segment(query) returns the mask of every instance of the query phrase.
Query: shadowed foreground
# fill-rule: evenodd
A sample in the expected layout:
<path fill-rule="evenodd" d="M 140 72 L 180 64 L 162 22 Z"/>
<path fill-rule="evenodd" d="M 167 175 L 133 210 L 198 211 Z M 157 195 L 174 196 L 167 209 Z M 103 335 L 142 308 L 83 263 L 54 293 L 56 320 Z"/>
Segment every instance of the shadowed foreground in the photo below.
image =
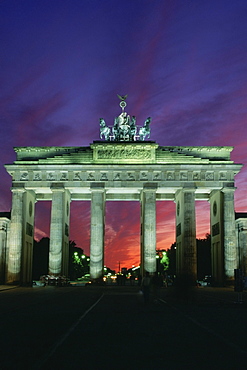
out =
<path fill-rule="evenodd" d="M 247 303 L 234 303 L 239 296 L 230 289 L 199 288 L 189 294 L 184 295 L 171 289 L 163 289 L 160 293 L 160 300 L 144 304 L 137 287 L 118 286 L 100 287 L 74 287 L 58 288 L 52 287 L 30 288 L 18 288 L 0 292 L 1 329 L 0 333 L 1 349 L 1 369 L 31 369 L 138 369 L 210 369 L 236 369 L 239 365 L 244 369 L 247 365 L 246 318 Z M 243 301 L 247 300 L 245 292 Z"/>

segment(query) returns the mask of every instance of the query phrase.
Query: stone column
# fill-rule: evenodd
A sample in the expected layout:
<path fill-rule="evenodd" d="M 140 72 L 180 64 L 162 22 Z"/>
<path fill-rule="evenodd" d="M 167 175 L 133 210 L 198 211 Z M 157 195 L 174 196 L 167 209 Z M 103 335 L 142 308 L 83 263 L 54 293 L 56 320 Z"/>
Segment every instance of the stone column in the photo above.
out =
<path fill-rule="evenodd" d="M 182 277 L 182 276 L 196 281 L 197 273 L 197 264 L 196 241 L 196 228 L 195 205 L 195 189 L 182 189 L 177 192 L 175 196 L 176 206 L 176 224 L 177 264 L 177 272 L 178 276 Z"/>
<path fill-rule="evenodd" d="M 12 284 L 19 284 L 21 279 L 21 269 L 22 247 L 23 221 L 23 196 L 25 192 L 25 189 L 20 187 L 21 188 L 12 188 L 12 208 L 11 213 L 10 236 L 8 239 L 8 249 L 9 251 L 8 260 L 7 283 Z"/>
<path fill-rule="evenodd" d="M 49 274 L 56 276 L 61 275 L 62 271 L 62 255 L 64 240 L 64 230 L 65 228 L 64 223 L 65 211 L 66 213 L 65 206 L 65 191 L 62 185 L 58 187 L 52 187 L 52 204 L 51 215 L 50 236 L 50 240 L 49 263 Z"/>
<path fill-rule="evenodd" d="M 100 278 L 103 276 L 104 258 L 104 237 L 105 215 L 105 192 L 104 187 L 100 184 L 95 183 L 91 185 L 91 226 L 90 249 L 90 275 L 92 279 Z"/>
<path fill-rule="evenodd" d="M 21 281 L 22 285 L 31 286 L 32 284 L 32 273 L 33 251 L 34 229 L 35 207 L 36 196 L 34 192 L 28 189 L 23 196 L 23 227 L 22 246 Z"/>
<path fill-rule="evenodd" d="M 223 193 L 219 190 L 213 190 L 210 194 L 210 218 L 211 250 L 212 272 L 212 276 L 215 284 L 219 285 L 223 285 L 225 280 L 224 267 L 224 226 L 223 197 Z"/>
<path fill-rule="evenodd" d="M 245 276 L 247 275 L 247 218 L 238 218 L 236 221 L 236 228 L 237 242 L 238 240 L 237 246 L 238 244 L 237 253 L 239 262 L 238 267 L 242 269 L 244 277 Z"/>
<path fill-rule="evenodd" d="M 64 217 L 63 228 L 64 226 L 63 233 L 63 240 L 62 261 L 62 275 L 68 277 L 68 273 L 69 273 L 68 269 L 69 265 L 69 240 L 70 220 L 70 207 L 71 195 L 69 191 L 65 189 L 64 200 L 64 206 L 65 208 L 64 213 Z"/>
<path fill-rule="evenodd" d="M 237 250 L 236 248 L 237 244 L 235 226 L 235 221 L 234 198 L 234 188 L 223 188 L 222 191 L 224 195 L 223 204 L 224 210 L 223 208 L 224 216 L 224 256 L 225 272 L 225 276 L 227 281 L 232 281 L 234 278 L 234 269 L 238 268 Z"/>
<path fill-rule="evenodd" d="M 7 234 L 9 226 L 10 221 L 9 218 L 5 217 L 1 217 L 0 220 L 0 284 L 4 284 L 5 282 L 5 276 L 7 263 L 6 258 L 7 260 Z"/>
<path fill-rule="evenodd" d="M 141 210 L 142 208 L 141 217 L 142 217 L 141 224 L 142 233 L 141 238 L 141 245 L 142 249 L 141 251 L 141 255 L 142 275 L 146 271 L 152 274 L 156 271 L 156 193 L 157 185 L 153 184 L 146 184 L 143 190 L 142 195 L 142 203 Z"/>

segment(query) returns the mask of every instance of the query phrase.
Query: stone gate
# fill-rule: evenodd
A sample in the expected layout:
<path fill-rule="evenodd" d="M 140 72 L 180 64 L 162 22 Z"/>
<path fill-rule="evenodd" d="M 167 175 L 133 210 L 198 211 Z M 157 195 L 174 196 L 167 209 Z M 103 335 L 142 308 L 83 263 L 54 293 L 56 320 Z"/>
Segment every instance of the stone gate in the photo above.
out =
<path fill-rule="evenodd" d="M 176 208 L 177 275 L 189 275 L 196 279 L 196 237 L 195 204 L 197 200 L 210 201 L 210 210 L 212 245 L 213 276 L 219 284 L 234 278 L 234 270 L 237 266 L 237 256 L 234 203 L 234 177 L 240 170 L 243 165 L 234 163 L 229 156 L 234 147 L 196 147 L 160 146 L 152 141 L 96 141 L 87 147 L 15 147 L 17 157 L 14 163 L 5 166 L 12 179 L 12 208 L 8 242 L 6 267 L 8 283 L 20 282 L 26 285 L 32 280 L 32 253 L 36 202 L 47 200 L 52 202 L 50 232 L 49 273 L 55 275 L 68 275 L 68 258 L 70 203 L 79 200 L 87 200 L 91 202 L 90 274 L 92 278 L 101 277 L 103 272 L 104 250 L 105 202 L 113 200 L 137 201 L 141 204 L 141 265 L 144 270 L 154 273 L 156 268 L 156 201 L 175 201 Z"/>

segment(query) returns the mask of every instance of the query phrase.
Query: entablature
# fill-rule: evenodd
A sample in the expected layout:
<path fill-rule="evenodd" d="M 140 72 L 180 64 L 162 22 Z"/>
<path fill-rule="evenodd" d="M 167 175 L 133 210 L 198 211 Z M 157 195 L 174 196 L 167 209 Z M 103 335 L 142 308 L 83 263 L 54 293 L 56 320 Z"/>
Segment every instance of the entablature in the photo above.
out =
<path fill-rule="evenodd" d="M 142 181 L 173 182 L 173 181 L 186 182 L 195 182 L 199 187 L 201 183 L 212 181 L 221 182 L 230 181 L 234 181 L 234 177 L 240 170 L 242 166 L 238 164 L 214 165 L 174 165 L 152 165 L 150 164 L 145 166 L 141 165 L 129 165 L 125 164 L 120 166 L 114 165 L 80 166 L 38 166 L 6 165 L 6 169 L 12 177 L 12 181 L 16 182 L 32 183 L 32 186 L 36 186 L 46 186 L 51 182 L 64 182 L 69 183 L 69 186 L 77 186 L 78 183 L 86 183 L 94 181 L 100 181 L 116 183 L 120 181 L 129 182 Z"/>

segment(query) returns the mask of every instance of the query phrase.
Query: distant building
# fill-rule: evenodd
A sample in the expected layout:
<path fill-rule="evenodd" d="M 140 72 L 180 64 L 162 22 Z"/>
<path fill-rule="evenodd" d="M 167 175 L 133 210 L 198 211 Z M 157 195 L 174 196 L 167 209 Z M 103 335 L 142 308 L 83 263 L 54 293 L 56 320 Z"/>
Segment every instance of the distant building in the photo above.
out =
<path fill-rule="evenodd" d="M 9 230 L 11 214 L 10 212 L 0 212 L 0 284 L 6 283 L 5 282 L 5 277 L 7 269 L 7 258 L 8 254 L 7 245 L 7 239 L 9 235 Z"/>
<path fill-rule="evenodd" d="M 237 213 L 235 214 L 236 224 L 237 245 L 238 264 L 238 268 L 242 269 L 244 276 L 247 276 L 247 213 Z"/>

